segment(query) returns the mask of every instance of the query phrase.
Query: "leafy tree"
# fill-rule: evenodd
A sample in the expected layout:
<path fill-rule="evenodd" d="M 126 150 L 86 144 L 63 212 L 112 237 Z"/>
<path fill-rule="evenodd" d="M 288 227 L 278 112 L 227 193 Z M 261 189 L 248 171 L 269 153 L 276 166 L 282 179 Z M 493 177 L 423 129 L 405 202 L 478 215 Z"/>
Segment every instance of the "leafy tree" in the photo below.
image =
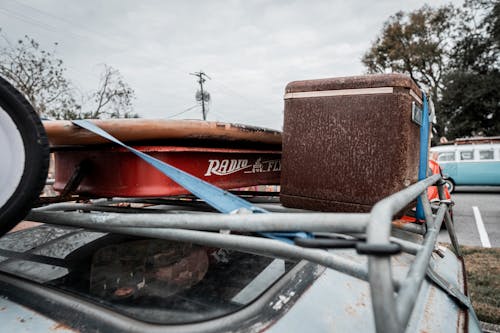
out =
<path fill-rule="evenodd" d="M 362 61 L 370 73 L 385 72 L 395 72 L 408 73 L 417 83 L 430 90 L 435 103 L 438 123 L 436 127 L 438 136 L 445 136 L 449 139 L 465 136 L 484 135 L 500 135 L 500 76 L 499 72 L 500 54 L 500 0 L 465 0 L 463 8 L 459 9 L 449 6 L 434 8 L 427 6 L 409 13 L 399 12 L 389 18 L 384 25 L 381 33 L 368 51 L 363 57 Z"/>
<path fill-rule="evenodd" d="M 458 29 L 457 42 L 450 63 L 450 68 L 443 81 L 445 86 L 439 105 L 444 122 L 443 134 L 450 138 L 481 135 L 490 136 L 500 135 L 500 45 L 499 41 L 500 1 L 485 0 L 473 1 L 467 0 L 464 4 L 464 8 L 461 14 L 462 22 Z"/>
<path fill-rule="evenodd" d="M 444 122 L 444 128 L 442 134 L 449 139 L 481 135 L 486 136 L 496 136 L 500 134 L 500 72 L 497 70 L 493 70 L 487 73 L 477 73 L 469 71 L 456 70 L 446 75 L 444 82 L 445 86 L 442 98 L 439 102 L 440 110 L 440 115 Z"/>
<path fill-rule="evenodd" d="M 399 72 L 409 74 L 416 82 L 430 90 L 433 96 L 438 96 L 442 86 L 441 82 L 452 45 L 450 38 L 452 19 L 456 13 L 455 7 L 449 5 L 435 9 L 426 5 L 414 12 L 406 13 L 401 11 L 392 16 L 385 22 L 381 33 L 376 39 L 369 50 L 363 55 L 362 62 L 367 68 L 369 73 Z"/>
<path fill-rule="evenodd" d="M 13 44 L 4 35 L 0 35 L 4 42 L 4 46 L 0 45 L 0 74 L 13 84 L 29 101 L 40 116 L 52 119 L 103 118 L 122 118 L 139 117 L 133 112 L 134 91 L 124 80 L 119 71 L 109 66 L 105 65 L 98 88 L 85 97 L 74 88 L 70 80 L 66 78 L 66 70 L 62 60 L 55 56 L 56 43 L 54 43 L 54 51 L 45 51 L 37 41 L 27 35 Z M 83 105 L 75 102 L 82 99 Z"/>

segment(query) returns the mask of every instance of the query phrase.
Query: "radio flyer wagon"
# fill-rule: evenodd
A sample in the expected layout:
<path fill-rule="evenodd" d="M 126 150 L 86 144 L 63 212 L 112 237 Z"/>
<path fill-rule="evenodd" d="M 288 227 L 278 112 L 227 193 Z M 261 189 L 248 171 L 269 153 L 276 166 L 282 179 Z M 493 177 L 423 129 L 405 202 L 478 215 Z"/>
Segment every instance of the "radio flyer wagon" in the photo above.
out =
<path fill-rule="evenodd" d="M 439 173 L 405 185 L 399 190 L 378 200 L 367 212 L 323 212 L 304 209 L 300 204 L 283 207 L 276 192 L 240 191 L 244 187 L 282 184 L 280 172 L 294 160 L 287 154 L 287 165 L 283 164 L 280 132 L 220 123 L 113 120 L 40 123 L 32 109 L 8 83 L 0 80 L 0 135 L 2 156 L 9 156 L 0 165 L 2 189 L 0 217 L 1 231 L 6 232 L 29 212 L 25 219 L 45 223 L 39 227 L 7 234 L 0 239 L 0 294 L 9 299 L 0 299 L 6 316 L 30 317 L 40 331 L 52 329 L 110 332 L 257 332 L 324 331 L 431 332 L 480 331 L 466 288 L 463 264 L 449 213 L 451 202 L 445 195 L 443 181 Z M 319 97 L 385 94 L 399 94 L 397 99 L 406 100 L 407 91 L 343 86 L 322 92 Z M 56 169 L 54 188 L 61 194 L 51 198 L 37 198 L 46 178 L 49 149 L 54 153 Z M 425 223 L 406 223 L 393 219 L 418 199 Z M 447 226 L 454 252 L 435 243 L 442 223 Z M 290 174 L 297 171 L 287 169 L 287 201 L 298 199 Z M 431 204 L 426 193 L 428 186 L 437 186 L 440 200 Z M 13 331 L 19 323 L 3 320 L 7 328 Z M 317 98 L 315 94 L 306 93 L 288 97 Z M 314 197 L 314 204 L 325 205 L 321 198 Z M 308 193 L 301 191 L 299 201 Z"/>

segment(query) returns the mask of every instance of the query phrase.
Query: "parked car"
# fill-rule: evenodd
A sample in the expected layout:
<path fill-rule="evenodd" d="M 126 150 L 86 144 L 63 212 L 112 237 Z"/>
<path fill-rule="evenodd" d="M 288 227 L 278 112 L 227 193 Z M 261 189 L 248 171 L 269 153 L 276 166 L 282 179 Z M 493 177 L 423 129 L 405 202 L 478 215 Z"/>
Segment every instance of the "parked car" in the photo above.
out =
<path fill-rule="evenodd" d="M 456 140 L 454 144 L 433 147 L 431 151 L 437 153 L 437 161 L 441 164 L 450 192 L 454 192 L 455 186 L 467 185 L 472 186 L 500 186 L 500 138 L 483 138 Z"/>
<path fill-rule="evenodd" d="M 8 143 L 0 146 L 0 153 L 14 158 L 0 165 L 3 171 L 0 201 L 0 235 L 25 218 L 41 225 L 8 233 L 0 237 L 0 317 L 3 332 L 62 332 L 316 332 L 481 332 L 467 293 L 464 266 L 454 231 L 448 229 L 454 251 L 436 244 L 440 226 L 449 217 L 450 201 L 441 200 L 434 214 L 427 214 L 426 226 L 394 223 L 393 216 L 413 202 L 423 192 L 440 181 L 441 175 L 435 174 L 377 202 L 369 213 L 325 213 L 283 207 L 272 192 L 244 194 L 244 199 L 214 186 L 121 143 L 122 147 L 151 162 L 157 169 L 189 186 L 191 194 L 204 189 L 210 194 L 146 198 L 101 198 L 61 196 L 43 201 L 38 195 L 47 175 L 48 145 L 44 130 L 30 105 L 6 81 L 0 81 L 0 138 Z M 75 189 L 86 174 L 77 167 L 64 189 Z M 267 161 L 267 168 L 260 162 L 248 172 L 259 174 L 278 168 L 279 163 Z M 80 120 L 80 125 L 98 132 L 103 130 Z M 213 209 L 225 212 L 217 215 Z"/>
<path fill-rule="evenodd" d="M 153 238 L 141 237 L 140 229 L 137 236 L 94 231 L 103 228 L 97 222 L 91 230 L 49 223 L 8 234 L 0 239 L 0 314 L 4 331 L 48 332 L 57 328 L 58 332 L 376 332 L 376 318 L 380 318 L 380 311 L 391 304 L 384 297 L 382 308 L 375 308 L 374 299 L 381 300 L 373 293 L 373 282 L 367 283 L 366 255 L 358 254 L 355 249 L 333 249 L 329 251 L 292 247 L 278 241 L 268 240 L 242 232 L 233 236 L 221 234 L 224 239 L 238 238 L 232 247 L 215 247 L 217 241 L 207 238 L 203 246 L 188 241 L 171 241 L 164 238 L 170 231 L 143 228 L 143 232 L 149 230 Z M 480 332 L 472 312 L 430 279 L 422 279 L 419 287 L 418 278 L 410 283 L 419 289 L 411 305 L 411 315 L 404 325 L 406 332 L 420 332 L 424 327 L 427 332 Z M 435 274 L 463 291 L 464 267 L 451 250 L 439 246 L 440 255 L 429 258 Z M 392 273 L 386 271 L 379 279 L 402 279 L 416 260 L 410 245 L 418 246 L 424 237 L 416 234 L 396 234 L 393 241 L 406 241 L 404 253 L 390 255 L 397 262 Z M 90 219 L 105 219 L 117 215 L 102 213 L 69 213 L 70 206 L 61 207 L 66 212 L 38 211 L 38 218 L 33 212 L 29 218 L 41 221 L 41 216 L 49 217 L 56 223 L 62 217 L 66 222 L 78 216 Z M 174 202 L 158 207 L 158 217 L 169 218 L 165 213 L 186 202 Z M 199 216 L 199 208 L 192 211 L 188 204 L 183 215 Z M 266 246 L 252 245 L 251 250 L 246 242 L 263 242 Z M 308 213 L 288 213 L 310 219 Z M 273 204 L 276 211 L 287 212 L 278 204 Z M 86 208 L 106 210 L 101 204 Z M 211 237 L 221 238 L 216 231 Z M 117 204 L 108 201 L 109 208 Z M 155 215 L 147 208 L 149 217 Z M 270 199 L 264 204 L 268 210 Z"/>

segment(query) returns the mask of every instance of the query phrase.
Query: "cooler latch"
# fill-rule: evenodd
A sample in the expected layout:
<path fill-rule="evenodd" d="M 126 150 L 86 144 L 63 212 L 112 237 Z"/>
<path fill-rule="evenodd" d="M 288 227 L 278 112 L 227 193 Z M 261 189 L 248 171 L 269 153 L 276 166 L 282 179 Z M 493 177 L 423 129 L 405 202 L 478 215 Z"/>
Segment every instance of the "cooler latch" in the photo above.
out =
<path fill-rule="evenodd" d="M 413 100 L 412 105 L 412 121 L 420 126 L 422 126 L 422 123 L 423 111 L 421 107 L 419 107 Z"/>

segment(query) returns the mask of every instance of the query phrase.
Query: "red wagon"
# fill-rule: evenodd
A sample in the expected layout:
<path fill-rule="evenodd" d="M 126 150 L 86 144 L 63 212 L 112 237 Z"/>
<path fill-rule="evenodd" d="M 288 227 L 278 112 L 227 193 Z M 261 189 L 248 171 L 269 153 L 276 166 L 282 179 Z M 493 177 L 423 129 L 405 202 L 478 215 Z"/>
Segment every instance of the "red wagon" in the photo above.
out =
<path fill-rule="evenodd" d="M 226 190 L 257 185 L 279 185 L 281 165 L 281 134 L 276 131 L 253 127 L 213 122 L 128 119 L 120 120 L 98 120 L 92 121 L 118 139 L 129 144 L 138 150 Z M 49 121 L 44 123 L 51 146 L 55 154 L 55 189 L 62 192 L 72 186 L 73 193 L 91 197 L 155 197 L 188 194 L 187 190 L 162 174 L 162 173 L 124 148 L 111 145 L 102 138 L 66 121 Z M 70 184 L 76 180 L 79 184 Z"/>

